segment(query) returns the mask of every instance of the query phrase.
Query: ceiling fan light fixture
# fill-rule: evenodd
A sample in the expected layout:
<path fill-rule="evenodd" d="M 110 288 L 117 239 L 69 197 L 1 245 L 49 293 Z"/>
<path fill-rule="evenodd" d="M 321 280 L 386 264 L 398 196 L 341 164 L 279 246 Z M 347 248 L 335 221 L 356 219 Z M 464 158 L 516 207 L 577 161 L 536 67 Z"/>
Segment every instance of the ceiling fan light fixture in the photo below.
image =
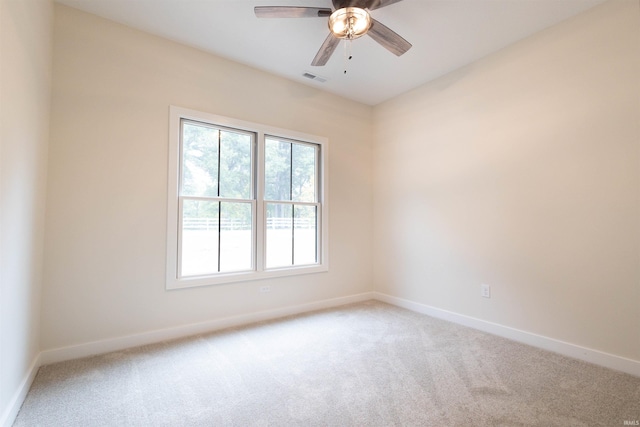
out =
<path fill-rule="evenodd" d="M 354 7 L 347 7 L 336 10 L 332 13 L 328 22 L 331 33 L 336 37 L 342 39 L 355 39 L 365 35 L 371 26 L 372 22 L 370 15 L 365 9 Z"/>

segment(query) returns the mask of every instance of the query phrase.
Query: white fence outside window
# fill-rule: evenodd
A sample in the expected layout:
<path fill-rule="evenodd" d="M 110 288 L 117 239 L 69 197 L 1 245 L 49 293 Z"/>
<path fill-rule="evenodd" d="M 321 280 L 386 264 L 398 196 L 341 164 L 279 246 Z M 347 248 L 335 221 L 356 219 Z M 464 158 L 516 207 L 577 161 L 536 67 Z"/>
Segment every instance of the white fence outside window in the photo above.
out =
<path fill-rule="evenodd" d="M 183 230 L 196 230 L 201 231 L 214 230 L 218 230 L 218 218 L 183 218 Z M 250 230 L 251 226 L 242 220 L 230 219 L 222 219 L 220 229 L 225 231 L 238 230 Z M 292 226 L 292 218 L 267 218 L 267 229 L 290 229 Z M 295 225 L 296 229 L 315 229 L 316 225 L 316 218 L 295 218 Z"/>

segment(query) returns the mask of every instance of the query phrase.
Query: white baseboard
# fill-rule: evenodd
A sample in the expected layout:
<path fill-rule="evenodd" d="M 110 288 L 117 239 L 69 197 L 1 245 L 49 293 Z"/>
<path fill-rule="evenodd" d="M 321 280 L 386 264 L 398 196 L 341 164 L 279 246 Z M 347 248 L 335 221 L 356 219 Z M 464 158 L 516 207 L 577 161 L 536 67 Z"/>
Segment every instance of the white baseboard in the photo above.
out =
<path fill-rule="evenodd" d="M 10 427 L 12 426 L 37 373 L 40 366 L 40 357 L 38 354 L 34 359 L 21 383 L 7 406 L 2 413 L 0 417 L 0 427 Z"/>
<path fill-rule="evenodd" d="M 70 346 L 46 350 L 40 354 L 40 364 L 44 365 L 69 360 L 155 343 L 247 324 L 328 308 L 335 307 L 342 305 L 374 299 L 372 291 L 365 293 L 319 301 L 310 303 L 235 316 L 197 323 L 114 338 L 96 341 Z"/>
<path fill-rule="evenodd" d="M 573 358 L 640 377 L 640 361 L 634 360 L 565 342 L 479 319 L 459 314 L 423 304 L 378 292 L 373 292 L 374 299 L 434 317 L 476 329 L 539 348 Z"/>

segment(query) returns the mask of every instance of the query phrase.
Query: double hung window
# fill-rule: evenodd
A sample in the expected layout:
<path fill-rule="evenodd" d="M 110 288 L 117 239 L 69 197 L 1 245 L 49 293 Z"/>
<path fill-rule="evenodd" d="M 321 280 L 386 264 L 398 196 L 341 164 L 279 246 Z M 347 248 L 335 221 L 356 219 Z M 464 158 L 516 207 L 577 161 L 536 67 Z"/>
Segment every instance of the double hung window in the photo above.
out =
<path fill-rule="evenodd" d="M 318 151 L 317 144 L 307 144 L 270 137 L 265 138 L 265 193 L 266 215 L 266 268 L 314 264 L 316 262 L 318 245 L 317 232 L 318 209 L 320 205 L 317 200 L 316 175 Z"/>
<path fill-rule="evenodd" d="M 167 242 L 167 288 L 170 289 L 324 271 L 328 269 L 327 250 L 326 156 L 327 140 L 323 138 L 207 114 L 172 106 L 170 112 L 170 134 Z"/>

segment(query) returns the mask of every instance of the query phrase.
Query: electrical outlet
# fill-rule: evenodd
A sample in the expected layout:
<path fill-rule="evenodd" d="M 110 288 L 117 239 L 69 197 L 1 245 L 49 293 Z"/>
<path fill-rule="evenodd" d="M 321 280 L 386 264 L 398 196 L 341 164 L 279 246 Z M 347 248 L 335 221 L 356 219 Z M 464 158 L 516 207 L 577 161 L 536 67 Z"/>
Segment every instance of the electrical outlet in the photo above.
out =
<path fill-rule="evenodd" d="M 259 292 L 262 293 L 266 293 L 271 292 L 271 286 L 262 286 L 259 288 Z"/>
<path fill-rule="evenodd" d="M 481 296 L 485 298 L 491 298 L 491 288 L 489 285 L 485 284 L 481 284 Z"/>

